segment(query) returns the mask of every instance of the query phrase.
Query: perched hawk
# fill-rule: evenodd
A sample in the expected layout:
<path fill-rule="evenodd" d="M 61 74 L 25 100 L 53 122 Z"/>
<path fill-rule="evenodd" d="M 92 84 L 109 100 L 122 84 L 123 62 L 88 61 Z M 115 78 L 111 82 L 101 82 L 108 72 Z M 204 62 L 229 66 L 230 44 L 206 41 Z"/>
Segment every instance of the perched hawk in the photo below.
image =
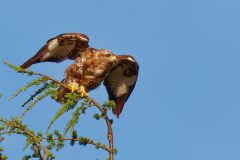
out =
<path fill-rule="evenodd" d="M 139 67 L 135 59 L 128 55 L 116 55 L 109 51 L 104 49 L 99 50 L 89 47 L 88 43 L 89 39 L 86 35 L 79 33 L 69 33 L 65 34 L 62 34 L 58 36 L 47 41 L 47 43 L 31 58 L 20 66 L 25 69 L 29 67 L 34 64 L 42 62 L 60 62 L 67 59 L 75 60 L 74 63 L 67 67 L 65 71 L 65 77 L 62 83 L 64 83 L 72 88 L 72 91 L 76 89 L 76 90 L 80 91 L 82 97 L 87 96 L 88 91 L 92 90 L 96 88 L 103 82 L 107 90 L 109 96 L 109 100 L 113 100 L 116 102 L 116 106 L 113 112 L 118 118 L 121 113 L 125 103 L 128 99 L 136 83 L 138 74 Z M 62 103 L 66 100 L 65 95 L 66 93 L 71 92 L 65 88 L 60 87 L 58 90 L 57 98 L 56 100 Z"/>

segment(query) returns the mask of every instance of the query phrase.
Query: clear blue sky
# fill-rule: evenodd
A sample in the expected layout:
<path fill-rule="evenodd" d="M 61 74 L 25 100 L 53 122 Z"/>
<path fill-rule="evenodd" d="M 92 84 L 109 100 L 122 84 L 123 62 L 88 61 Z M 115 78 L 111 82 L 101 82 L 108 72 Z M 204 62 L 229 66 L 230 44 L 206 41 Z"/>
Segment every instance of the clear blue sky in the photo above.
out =
<path fill-rule="evenodd" d="M 97 48 L 106 48 L 117 54 L 130 54 L 136 58 L 140 66 L 140 74 L 135 90 L 127 103 L 119 120 L 114 120 L 114 129 L 115 145 L 119 152 L 116 158 L 118 160 L 144 160 L 148 159 L 163 160 L 240 160 L 240 75 L 239 71 L 240 65 L 239 61 L 240 57 L 240 0 L 234 0 L 141 0 L 123 0 L 119 1 L 105 0 L 90 0 L 86 1 L 74 0 L 62 1 L 58 0 L 46 1 L 48 0 L 35 1 L 26 0 L 18 1 L 8 0 L 0 3 L 0 61 L 7 60 L 12 63 L 19 65 L 34 54 L 48 39 L 61 33 L 70 32 L 79 32 L 87 34 L 90 38 L 90 46 Z M 1 71 L 0 90 L 4 95 L 0 102 L 0 113 L 5 117 L 20 115 L 22 110 L 20 106 L 31 92 L 26 92 L 11 102 L 6 100 L 14 91 L 29 81 L 31 78 L 19 75 L 9 69 L 1 63 L 0 67 Z M 49 98 L 40 103 L 28 114 L 24 120 L 33 130 L 45 130 L 50 120 L 60 106 Z M 100 150 L 96 150 L 92 147 L 75 146 L 67 147 L 56 154 L 58 160 L 70 159 L 75 160 L 80 159 L 93 160 L 106 158 L 107 154 Z M 104 122 L 92 120 L 91 116 L 97 110 L 90 110 L 77 126 L 80 135 L 91 137 L 95 140 L 106 140 Z M 34 66 L 30 69 L 50 75 L 60 80 L 62 79 L 64 70 L 72 61 L 67 61 L 60 64 L 45 63 Z M 22 148 L 24 139 L 18 136 L 6 139 L 3 144 L 10 159 L 19 159 L 23 155 Z M 107 96 L 105 88 L 101 87 L 89 94 L 100 102 L 105 101 Z M 53 127 L 62 129 L 71 115 L 67 114 L 57 121 Z"/>

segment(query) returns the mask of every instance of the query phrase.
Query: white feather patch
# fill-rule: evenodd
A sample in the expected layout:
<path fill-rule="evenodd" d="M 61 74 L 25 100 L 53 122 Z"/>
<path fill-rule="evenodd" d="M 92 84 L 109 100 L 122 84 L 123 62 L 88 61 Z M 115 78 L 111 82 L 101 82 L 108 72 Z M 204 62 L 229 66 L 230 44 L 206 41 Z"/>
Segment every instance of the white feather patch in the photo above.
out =
<path fill-rule="evenodd" d="M 127 59 L 132 62 L 136 62 L 135 61 L 133 58 L 129 57 Z"/>
<path fill-rule="evenodd" d="M 116 88 L 115 94 L 118 98 L 119 97 L 124 94 L 128 92 L 128 88 L 126 84 L 124 83 L 119 84 Z"/>
<path fill-rule="evenodd" d="M 49 51 L 53 51 L 55 49 L 57 49 L 55 48 L 59 46 L 59 43 L 57 39 L 55 39 L 53 40 L 49 43 L 48 49 Z"/>
<path fill-rule="evenodd" d="M 99 68 L 97 70 L 96 69 L 94 74 L 97 76 L 102 75 L 104 71 L 103 69 Z"/>
<path fill-rule="evenodd" d="M 126 77 L 122 75 L 123 76 L 119 78 L 121 79 L 117 81 L 119 82 L 117 86 L 116 85 L 115 94 L 117 97 L 122 96 L 122 95 L 127 93 L 128 92 L 128 88 L 133 85 L 134 85 L 135 81 L 136 83 L 137 76 L 135 75 L 130 77 Z"/>
<path fill-rule="evenodd" d="M 119 67 L 115 69 L 111 74 L 111 75 L 110 79 L 117 84 L 116 85 L 114 88 L 114 95 L 118 97 L 124 95 L 122 94 L 126 94 L 128 91 L 130 86 L 134 85 L 135 81 L 136 83 L 137 75 L 132 75 L 134 76 L 128 77 L 123 75 L 123 71 L 121 67 Z"/>
<path fill-rule="evenodd" d="M 44 54 L 41 58 L 42 61 L 44 61 L 50 58 L 53 58 L 62 60 L 66 59 L 68 55 L 75 46 L 75 44 L 71 44 L 62 46 L 58 46 L 58 42 L 56 42 L 51 45 L 49 45 L 48 49 L 49 51 Z M 50 50 L 49 48 L 50 46 Z"/>
<path fill-rule="evenodd" d="M 47 59 L 51 56 L 51 53 L 50 52 L 46 52 L 40 59 L 42 61 L 46 60 Z"/>
<path fill-rule="evenodd" d="M 88 39 L 84 37 L 81 37 L 82 40 L 88 42 Z"/>

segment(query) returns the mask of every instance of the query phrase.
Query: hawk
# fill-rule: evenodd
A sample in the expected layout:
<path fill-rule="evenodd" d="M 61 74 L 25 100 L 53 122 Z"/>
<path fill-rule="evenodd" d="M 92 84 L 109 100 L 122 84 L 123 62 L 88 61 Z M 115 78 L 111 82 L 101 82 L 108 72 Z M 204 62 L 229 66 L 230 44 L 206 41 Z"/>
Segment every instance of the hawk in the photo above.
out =
<path fill-rule="evenodd" d="M 31 58 L 21 65 L 22 68 L 26 69 L 32 65 L 37 63 L 46 62 L 54 62 L 58 63 L 63 61 L 67 59 L 74 60 L 74 63 L 67 67 L 65 71 L 65 76 L 62 82 L 72 88 L 72 91 L 77 90 L 80 92 L 82 97 L 87 96 L 88 91 L 95 89 L 103 82 L 108 92 L 109 100 L 112 100 L 116 102 L 116 106 L 113 110 L 113 112 L 118 118 L 121 113 L 125 104 L 132 92 L 135 86 L 138 77 L 139 65 L 133 57 L 129 55 L 116 55 L 109 51 L 104 49 L 100 49 L 100 50 L 89 47 L 88 43 L 89 39 L 86 35 L 79 33 L 65 33 L 51 39 Z M 65 94 L 70 92 L 67 88 L 59 87 L 57 96 L 56 100 L 62 103 L 66 101 Z"/>

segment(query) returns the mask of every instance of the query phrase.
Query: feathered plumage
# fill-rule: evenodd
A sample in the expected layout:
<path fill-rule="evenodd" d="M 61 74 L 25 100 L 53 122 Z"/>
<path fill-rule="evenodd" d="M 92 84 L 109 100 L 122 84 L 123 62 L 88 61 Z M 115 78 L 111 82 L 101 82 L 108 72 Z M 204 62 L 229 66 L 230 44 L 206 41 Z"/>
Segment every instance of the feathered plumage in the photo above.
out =
<path fill-rule="evenodd" d="M 54 62 L 58 63 L 61 62 L 66 59 L 74 59 L 80 55 L 83 51 L 89 47 L 88 45 L 89 39 L 86 35 L 79 33 L 69 33 L 65 34 L 62 34 L 47 41 L 47 43 L 31 58 L 21 65 L 21 67 L 25 69 L 36 63 L 43 62 Z"/>
<path fill-rule="evenodd" d="M 98 50 L 90 48 L 89 48 L 79 57 L 76 58 L 75 62 L 68 67 L 65 72 L 65 78 L 63 82 L 69 86 L 73 86 L 76 90 L 87 92 L 94 89 L 98 87 L 101 83 L 108 75 L 112 67 L 115 66 L 117 60 L 115 55 L 112 53 L 106 50 Z M 65 98 L 64 95 L 66 94 L 58 94 L 60 95 L 56 97 L 58 97 L 59 101 L 63 102 Z M 60 90 L 64 91 L 65 90 L 60 87 Z"/>
<path fill-rule="evenodd" d="M 107 90 L 109 96 L 109 100 L 114 100 L 116 103 L 115 110 L 114 108 L 113 112 L 118 118 L 121 113 L 125 104 L 132 92 L 135 86 L 137 80 L 139 67 L 138 64 L 133 57 L 127 55 L 123 55 L 121 56 L 117 56 L 117 65 L 114 66 L 111 70 L 109 74 L 104 81 L 104 84 Z"/>
<path fill-rule="evenodd" d="M 66 59 L 70 59 L 74 60 L 74 63 L 67 67 L 64 78 L 63 83 L 72 87 L 78 90 L 82 93 L 82 96 L 86 96 L 88 91 L 92 90 L 99 86 L 103 80 L 109 96 L 109 100 L 113 100 L 116 102 L 116 106 L 113 112 L 118 118 L 120 115 L 126 102 L 131 94 L 135 86 L 137 80 L 139 67 L 135 59 L 128 55 L 123 55 L 115 56 L 112 52 L 103 49 L 99 50 L 89 47 L 88 43 L 89 39 L 86 35 L 79 33 L 68 33 L 66 34 L 62 34 L 58 36 L 47 41 L 47 43 L 31 58 L 20 66 L 25 69 L 29 67 L 33 64 L 43 62 L 60 62 Z M 56 100 L 60 102 L 66 102 L 65 94 L 70 91 L 67 89 L 60 87 L 58 90 L 57 98 Z"/>

